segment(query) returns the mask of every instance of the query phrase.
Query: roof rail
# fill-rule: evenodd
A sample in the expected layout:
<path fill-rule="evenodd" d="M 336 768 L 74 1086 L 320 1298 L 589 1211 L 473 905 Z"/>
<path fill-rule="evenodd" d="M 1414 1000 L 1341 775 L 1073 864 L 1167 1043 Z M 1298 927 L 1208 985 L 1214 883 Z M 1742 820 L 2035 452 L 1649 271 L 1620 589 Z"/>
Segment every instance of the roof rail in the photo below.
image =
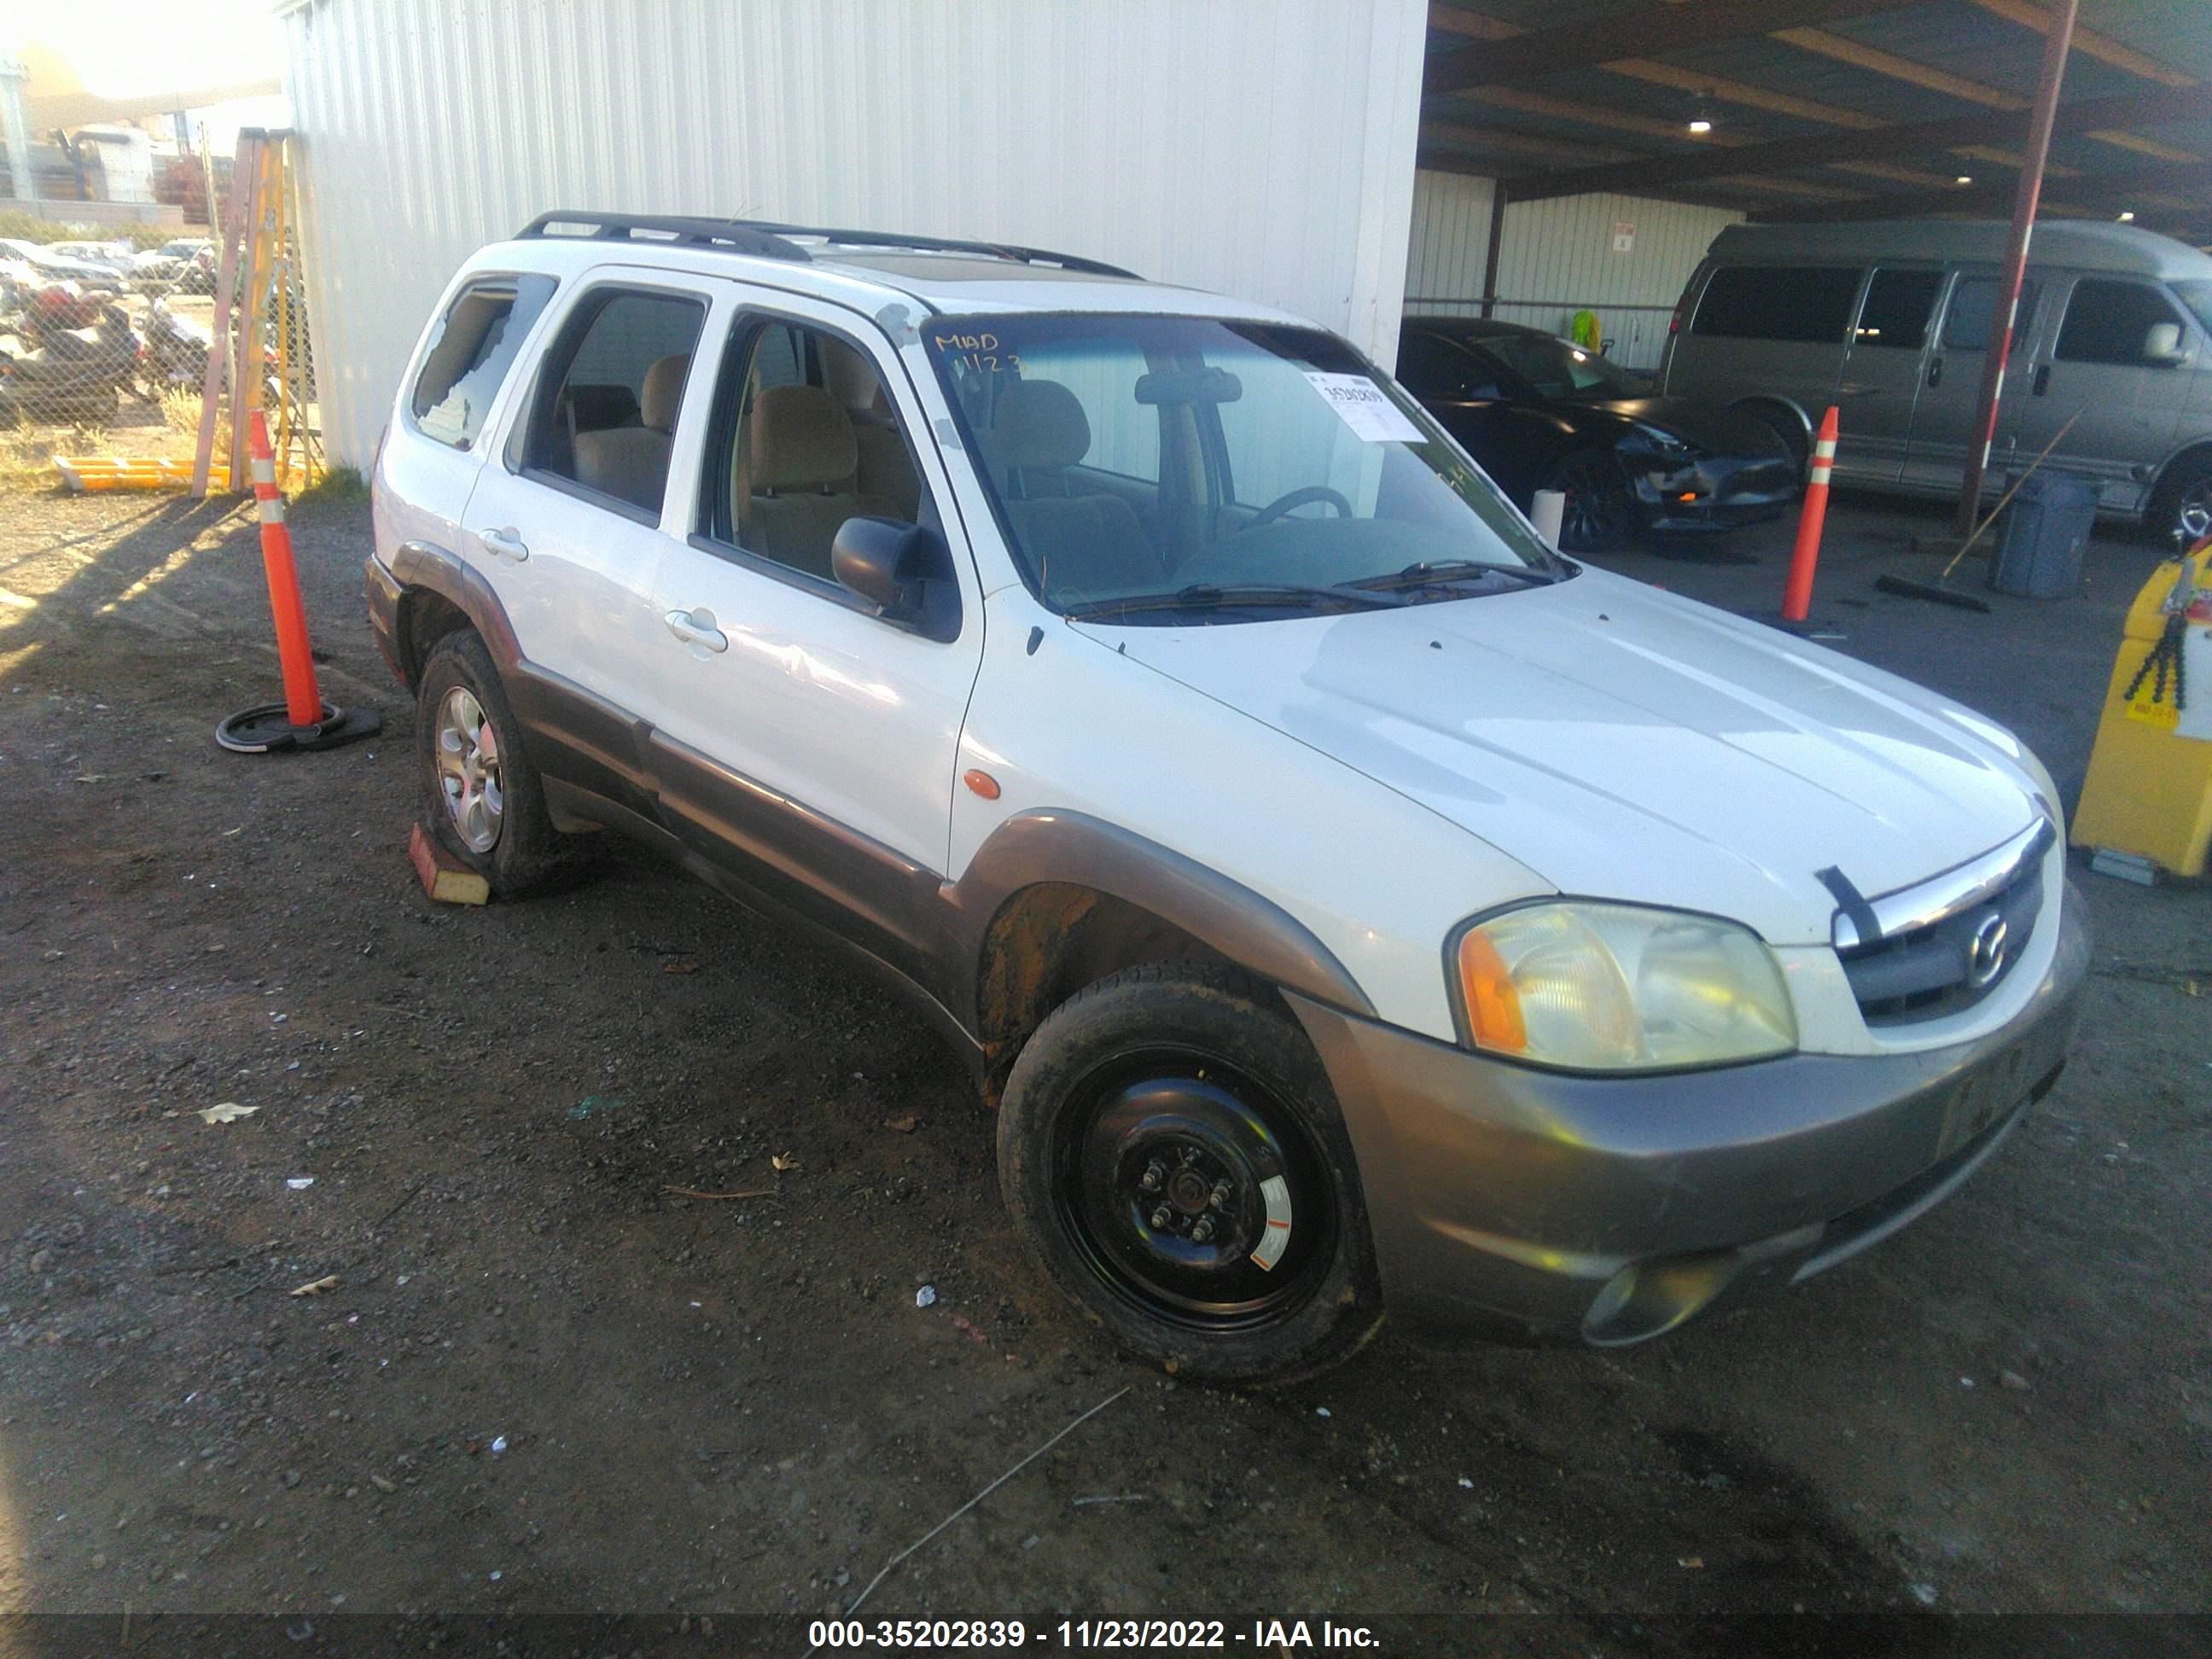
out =
<path fill-rule="evenodd" d="M 539 216 L 517 233 L 516 240 L 543 239 L 566 236 L 604 240 L 640 240 L 667 244 L 720 248 L 729 252 L 800 263 L 811 262 L 811 256 L 800 246 L 745 222 L 690 216 L 636 215 L 590 210 L 556 210 Z"/>
<path fill-rule="evenodd" d="M 1024 246 L 911 234 L 806 226 L 762 221 L 732 221 L 736 224 L 776 238 L 810 237 L 839 246 L 966 253 L 1026 264 L 1047 264 L 1084 274 L 1141 280 L 1131 270 L 1094 258 Z"/>
<path fill-rule="evenodd" d="M 965 253 L 1024 264 L 1049 264 L 1082 274 L 1135 279 L 1136 274 L 1124 268 L 1084 257 L 1017 245 L 698 216 L 637 215 L 591 210 L 557 210 L 540 215 L 517 234 L 516 240 L 574 235 L 599 240 L 641 240 L 720 248 L 731 252 L 796 262 L 810 262 L 813 256 L 791 239 L 804 236 L 835 246 Z"/>

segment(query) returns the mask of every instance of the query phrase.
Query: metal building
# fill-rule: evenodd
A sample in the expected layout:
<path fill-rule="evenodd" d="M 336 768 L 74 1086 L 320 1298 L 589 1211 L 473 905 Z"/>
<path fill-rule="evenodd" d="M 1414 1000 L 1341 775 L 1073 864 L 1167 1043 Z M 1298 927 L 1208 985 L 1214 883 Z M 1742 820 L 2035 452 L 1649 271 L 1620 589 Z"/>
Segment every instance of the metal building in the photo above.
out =
<path fill-rule="evenodd" d="M 404 356 L 451 270 L 472 250 L 556 206 L 729 215 L 1015 241 L 1099 257 L 1153 276 L 1259 299 L 1316 317 L 1390 361 L 1403 289 L 1425 29 L 1423 0 L 1114 0 L 1113 3 L 976 0 L 925 7 L 899 0 L 306 0 L 288 13 L 288 87 L 303 156 L 302 228 L 325 433 L 332 459 L 367 468 Z"/>
<path fill-rule="evenodd" d="M 2063 68 L 2042 213 L 2125 219 L 2202 241 L 2212 225 L 2212 7 L 2203 0 L 289 0 L 287 82 L 304 160 L 303 224 L 325 425 L 334 459 L 367 464 L 402 359 L 444 278 L 464 255 L 554 206 L 714 213 L 1003 240 L 1064 249 L 1312 315 L 1390 362 L 1401 309 L 1485 312 L 1561 331 L 1588 308 L 1620 362 L 1653 366 L 1681 287 L 1717 230 L 1740 219 L 2003 214 L 2023 173 L 2046 40 Z"/>

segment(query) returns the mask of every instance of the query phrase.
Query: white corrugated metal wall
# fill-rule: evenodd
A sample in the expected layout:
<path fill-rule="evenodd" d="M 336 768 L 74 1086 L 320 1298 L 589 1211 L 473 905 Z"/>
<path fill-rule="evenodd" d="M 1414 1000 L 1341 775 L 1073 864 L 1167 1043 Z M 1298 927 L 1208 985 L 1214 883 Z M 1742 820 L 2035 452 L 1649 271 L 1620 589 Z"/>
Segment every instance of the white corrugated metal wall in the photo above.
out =
<path fill-rule="evenodd" d="M 1087 253 L 1165 279 L 1284 306 L 1337 327 L 1387 363 L 1395 353 L 1411 205 L 1425 12 L 1422 0 L 987 0 L 924 7 L 902 0 L 307 0 L 288 13 L 288 91 L 302 147 L 302 228 L 325 431 L 334 459 L 366 466 L 405 355 L 451 270 L 471 251 L 555 206 L 736 215 L 1009 240 Z"/>
<path fill-rule="evenodd" d="M 1574 310 L 1586 307 L 1596 312 L 1614 360 L 1630 368 L 1654 368 L 1664 343 L 1668 316 L 1687 278 L 1720 228 L 1745 216 L 1731 210 L 1616 195 L 1587 195 L 1508 205 L 1500 248 L 1495 316 L 1565 334 Z M 1407 283 L 1407 307 L 1472 314 L 1483 294 L 1483 279 L 1495 187 L 1489 179 L 1423 169 L 1416 176 Z M 1632 227 L 1632 247 L 1626 253 L 1613 252 L 1614 234 L 1622 226 Z"/>

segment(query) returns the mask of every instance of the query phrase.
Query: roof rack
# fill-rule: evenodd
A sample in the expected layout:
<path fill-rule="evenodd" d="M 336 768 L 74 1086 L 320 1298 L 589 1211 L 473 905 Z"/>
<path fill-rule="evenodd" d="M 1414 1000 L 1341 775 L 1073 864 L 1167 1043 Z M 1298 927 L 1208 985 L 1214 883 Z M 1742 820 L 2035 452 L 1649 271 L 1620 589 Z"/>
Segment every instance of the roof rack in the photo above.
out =
<path fill-rule="evenodd" d="M 1049 264 L 1082 274 L 1136 279 L 1136 272 L 1090 258 L 1019 245 L 844 228 L 821 228 L 758 221 L 732 222 L 758 232 L 780 238 L 810 237 L 837 246 L 971 254 L 1025 264 Z"/>
<path fill-rule="evenodd" d="M 638 240 L 708 247 L 793 262 L 810 263 L 814 256 L 792 239 L 804 237 L 838 247 L 964 253 L 1024 264 L 1048 264 L 1081 274 L 1134 279 L 1137 274 L 1124 268 L 1084 257 L 1018 245 L 699 216 L 636 215 L 590 210 L 557 210 L 539 216 L 518 233 L 517 240 L 579 235 L 597 240 Z"/>
<path fill-rule="evenodd" d="M 748 222 L 695 216 L 635 215 L 589 210 L 557 210 L 540 215 L 517 234 L 516 240 L 576 235 L 596 240 L 639 240 L 672 245 L 716 247 L 730 252 L 799 263 L 811 262 L 806 250 Z"/>

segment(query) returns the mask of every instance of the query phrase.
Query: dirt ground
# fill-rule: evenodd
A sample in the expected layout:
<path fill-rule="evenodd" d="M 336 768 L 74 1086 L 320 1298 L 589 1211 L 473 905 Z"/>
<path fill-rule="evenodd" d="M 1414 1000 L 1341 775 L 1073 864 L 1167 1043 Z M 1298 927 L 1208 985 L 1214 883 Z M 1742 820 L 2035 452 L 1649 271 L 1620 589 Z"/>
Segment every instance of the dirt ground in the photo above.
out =
<path fill-rule="evenodd" d="M 295 512 L 327 696 L 385 711 L 381 739 L 320 757 L 242 760 L 210 741 L 220 715 L 279 694 L 252 517 L 226 506 L 18 496 L 0 501 L 0 1612 L 818 1613 L 849 1606 L 884 1563 L 1089 1408 L 1110 1403 L 884 1578 L 868 1618 L 1542 1613 L 1484 1629 L 1516 1652 L 1675 1652 L 1711 1614 L 2212 1611 L 2212 888 L 2142 889 L 2081 872 L 2099 944 L 2087 1025 L 2067 1077 L 1975 1182 L 1919 1225 L 1824 1279 L 1632 1351 L 1419 1351 L 1390 1336 L 1326 1379 L 1280 1392 L 1209 1392 L 1117 1359 L 1061 1304 L 1012 1239 L 995 1189 L 989 1120 L 930 1030 L 838 962 L 641 860 L 615 854 L 562 896 L 481 911 L 429 906 L 401 851 L 415 803 L 410 709 L 374 653 L 358 596 L 365 507 Z M 1922 678 L 2017 726 L 2078 789 L 2120 611 L 2155 555 L 2125 538 L 2097 545 L 2082 598 L 1971 616 L 1875 593 L 1881 569 L 1927 570 L 1905 543 L 1936 520 L 1890 502 L 1838 508 L 1816 610 L 1849 631 L 1840 647 Z M 1630 573 L 1746 608 L 1777 602 L 1790 527 L 1774 525 L 1690 556 L 1623 558 Z M 1405 1625 L 1406 1650 L 1468 1650 L 1466 1626 Z M 2203 1626 L 2143 1626 L 2115 1651 L 2203 1639 Z M 228 1101 L 255 1114 L 218 1126 L 197 1114 Z"/>

